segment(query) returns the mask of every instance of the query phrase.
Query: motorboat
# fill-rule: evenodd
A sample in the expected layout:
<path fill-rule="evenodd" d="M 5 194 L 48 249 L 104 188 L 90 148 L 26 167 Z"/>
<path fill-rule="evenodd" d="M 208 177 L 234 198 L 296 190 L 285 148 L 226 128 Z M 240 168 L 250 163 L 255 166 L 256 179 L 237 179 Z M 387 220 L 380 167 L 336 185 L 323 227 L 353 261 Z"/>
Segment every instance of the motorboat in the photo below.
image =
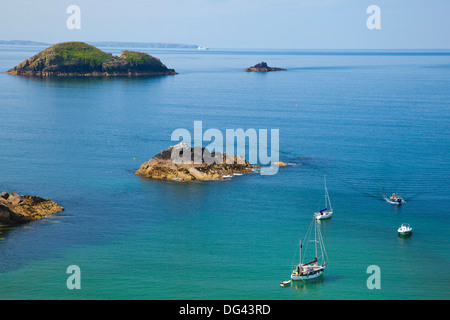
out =
<path fill-rule="evenodd" d="M 411 228 L 409 224 L 405 223 L 401 225 L 398 229 L 398 234 L 401 235 L 409 235 L 411 234 L 413 229 Z"/>
<path fill-rule="evenodd" d="M 395 205 L 400 205 L 404 203 L 406 203 L 406 201 L 400 196 L 395 195 L 395 193 L 393 193 L 391 197 L 387 198 L 389 197 L 384 196 L 384 199 L 388 202 Z"/>

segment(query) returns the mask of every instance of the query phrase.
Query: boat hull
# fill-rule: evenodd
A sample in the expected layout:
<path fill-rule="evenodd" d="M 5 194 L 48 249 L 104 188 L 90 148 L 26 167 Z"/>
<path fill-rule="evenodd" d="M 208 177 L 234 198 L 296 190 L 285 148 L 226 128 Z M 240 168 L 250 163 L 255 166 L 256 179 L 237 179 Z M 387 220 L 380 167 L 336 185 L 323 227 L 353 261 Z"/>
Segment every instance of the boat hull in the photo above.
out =
<path fill-rule="evenodd" d="M 398 231 L 398 235 L 401 236 L 408 236 L 412 234 L 412 230 L 408 230 L 410 231 Z"/>
<path fill-rule="evenodd" d="M 387 198 L 385 198 L 386 201 L 391 204 L 396 205 L 400 205 L 404 203 L 406 202 L 402 199 L 398 199 L 394 200 Z"/>
<path fill-rule="evenodd" d="M 291 279 L 294 281 L 303 280 L 301 281 L 311 280 L 319 277 L 323 275 L 324 271 L 324 267 L 320 267 L 319 269 L 312 270 L 300 273 L 300 274 L 294 271 L 291 275 Z"/>
<path fill-rule="evenodd" d="M 284 281 L 280 283 L 281 288 L 282 287 L 286 287 L 291 285 L 291 280 L 287 280 L 289 281 Z"/>
<path fill-rule="evenodd" d="M 331 211 L 327 211 L 325 212 L 318 212 L 314 213 L 314 218 L 317 220 L 319 220 L 331 218 L 333 212 Z"/>
<path fill-rule="evenodd" d="M 300 280 L 305 281 L 314 279 L 319 277 L 322 276 L 323 272 L 322 270 L 321 272 L 311 275 L 291 275 L 291 279 L 294 281 L 298 281 Z"/>

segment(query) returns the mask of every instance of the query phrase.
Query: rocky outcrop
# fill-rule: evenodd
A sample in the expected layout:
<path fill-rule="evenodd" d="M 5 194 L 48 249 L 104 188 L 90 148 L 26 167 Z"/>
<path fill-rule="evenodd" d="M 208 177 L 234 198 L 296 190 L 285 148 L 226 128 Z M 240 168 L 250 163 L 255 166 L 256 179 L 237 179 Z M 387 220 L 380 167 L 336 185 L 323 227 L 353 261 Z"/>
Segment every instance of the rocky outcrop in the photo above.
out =
<path fill-rule="evenodd" d="M 135 174 L 152 179 L 163 180 L 170 180 L 182 182 L 200 180 L 198 181 L 211 180 L 221 180 L 234 175 L 239 175 L 253 172 L 253 168 L 259 168 L 259 166 L 253 166 L 241 156 L 231 155 L 224 153 L 215 152 L 211 153 L 206 148 L 196 147 L 192 148 L 183 143 L 181 143 L 162 151 L 148 161 L 142 164 Z M 178 157 L 184 156 L 184 161 L 177 161 Z M 177 155 L 173 159 L 172 155 Z"/>
<path fill-rule="evenodd" d="M 19 195 L 14 192 L 8 193 L 4 192 L 0 194 L 0 226 L 6 226 L 25 223 L 43 218 L 50 214 L 53 214 L 64 210 L 65 209 L 49 199 L 44 199 L 39 197 L 26 195 Z"/>
<path fill-rule="evenodd" d="M 286 71 L 286 69 L 273 67 L 269 67 L 266 62 L 262 62 L 257 64 L 252 67 L 246 68 L 245 71 L 248 72 L 254 71 L 259 72 L 279 71 Z"/>
<path fill-rule="evenodd" d="M 125 51 L 119 56 L 114 56 L 110 53 L 104 52 L 95 47 L 82 42 L 67 42 L 54 45 L 44 50 L 9 70 L 7 73 L 17 75 L 45 77 L 102 76 L 138 76 L 161 75 L 170 75 L 177 74 L 174 69 L 169 69 L 158 59 L 144 52 Z"/>

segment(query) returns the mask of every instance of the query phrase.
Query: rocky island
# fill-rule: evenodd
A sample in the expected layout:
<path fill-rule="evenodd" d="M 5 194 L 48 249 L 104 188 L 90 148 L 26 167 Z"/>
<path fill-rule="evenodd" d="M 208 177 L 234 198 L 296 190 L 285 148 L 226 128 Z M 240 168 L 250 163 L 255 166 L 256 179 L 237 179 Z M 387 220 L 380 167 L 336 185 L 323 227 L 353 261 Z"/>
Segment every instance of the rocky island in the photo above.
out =
<path fill-rule="evenodd" d="M 170 75 L 177 74 L 174 69 L 169 69 L 158 59 L 144 52 L 126 51 L 122 51 L 121 56 L 115 56 L 110 53 L 107 53 L 95 47 L 82 42 L 66 42 L 51 46 L 19 64 L 8 71 L 9 74 L 17 75 L 47 77 L 60 76 L 64 77 L 83 76 L 139 76 L 162 75 Z"/>
<path fill-rule="evenodd" d="M 181 143 L 162 151 L 147 162 L 142 164 L 135 174 L 148 178 L 159 180 L 170 180 L 182 182 L 193 181 L 198 180 L 202 181 L 209 180 L 223 180 L 234 175 L 240 175 L 253 172 L 253 168 L 261 168 L 258 166 L 253 166 L 241 156 L 230 155 L 226 153 L 215 152 L 211 153 L 206 148 L 196 147 L 192 148 L 183 143 Z M 186 154 L 190 161 L 186 162 L 176 163 L 172 160 L 172 152 L 179 154 Z M 198 154 L 203 155 L 200 161 L 194 161 Z M 213 163 L 212 161 L 205 161 L 205 159 L 214 159 L 221 159 Z"/>
<path fill-rule="evenodd" d="M 257 72 L 261 72 L 278 71 L 286 71 L 286 69 L 273 67 L 269 67 L 266 62 L 260 62 L 252 67 L 246 68 L 245 71 L 248 72 L 254 71 Z"/>
<path fill-rule="evenodd" d="M 32 221 L 42 219 L 48 215 L 60 212 L 65 209 L 56 203 L 49 199 L 44 199 L 39 197 L 26 195 L 19 195 L 13 192 L 9 193 L 4 192 L 0 194 L 0 226 L 8 226 L 26 223 Z"/>

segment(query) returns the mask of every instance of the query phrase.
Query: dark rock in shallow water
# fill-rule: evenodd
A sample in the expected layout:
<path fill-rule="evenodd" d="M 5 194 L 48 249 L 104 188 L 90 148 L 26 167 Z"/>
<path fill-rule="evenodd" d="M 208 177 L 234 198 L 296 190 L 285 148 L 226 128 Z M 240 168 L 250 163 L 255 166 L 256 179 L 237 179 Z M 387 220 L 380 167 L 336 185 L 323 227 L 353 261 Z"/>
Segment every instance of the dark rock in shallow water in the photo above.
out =
<path fill-rule="evenodd" d="M 19 195 L 14 192 L 10 194 L 4 192 L 0 194 L 0 226 L 7 226 L 24 223 L 41 219 L 50 214 L 56 213 L 64 210 L 65 209 L 56 203 L 49 199 L 45 199 L 35 196 Z"/>
<path fill-rule="evenodd" d="M 252 67 L 246 68 L 245 71 L 247 72 L 254 71 L 259 72 L 278 71 L 286 71 L 286 69 L 273 67 L 269 67 L 266 62 L 261 62 Z"/>
<path fill-rule="evenodd" d="M 169 69 L 158 59 L 144 52 L 125 51 L 118 57 L 102 51 L 95 47 L 82 42 L 66 42 L 51 46 L 9 70 L 7 73 L 17 75 L 48 77 L 57 76 L 69 77 L 76 76 L 137 76 L 160 75 L 170 75 L 177 74 L 173 69 Z"/>

